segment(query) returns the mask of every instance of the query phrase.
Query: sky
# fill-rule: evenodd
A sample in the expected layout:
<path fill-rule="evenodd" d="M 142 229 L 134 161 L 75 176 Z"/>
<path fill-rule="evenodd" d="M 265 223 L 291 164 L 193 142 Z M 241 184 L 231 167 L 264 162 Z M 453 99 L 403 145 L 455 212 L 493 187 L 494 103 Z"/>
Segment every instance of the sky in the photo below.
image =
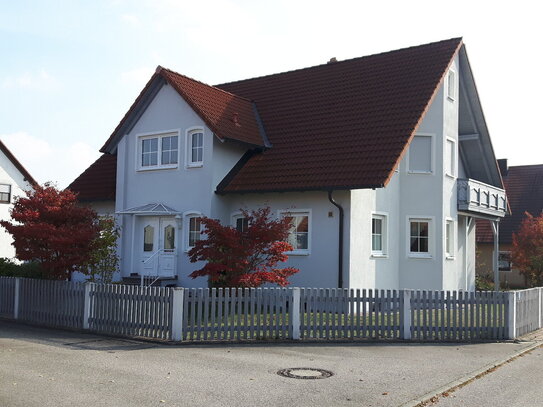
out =
<path fill-rule="evenodd" d="M 216 84 L 321 64 L 333 57 L 342 60 L 460 36 L 464 39 L 497 158 L 508 158 L 510 166 L 543 163 L 543 133 L 541 126 L 543 83 L 541 79 L 543 27 L 535 1 L 396 1 L 196 0 L 62 0 L 0 0 L 0 138 L 40 183 L 51 181 L 63 189 L 100 156 L 99 150 L 158 66 L 166 67 L 209 84 Z"/>

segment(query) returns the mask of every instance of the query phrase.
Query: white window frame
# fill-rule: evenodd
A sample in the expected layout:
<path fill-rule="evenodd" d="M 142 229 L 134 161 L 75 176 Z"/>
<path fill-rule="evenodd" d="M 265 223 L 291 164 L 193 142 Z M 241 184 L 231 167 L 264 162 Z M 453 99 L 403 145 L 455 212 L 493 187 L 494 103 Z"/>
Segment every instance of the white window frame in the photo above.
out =
<path fill-rule="evenodd" d="M 136 162 L 136 171 L 146 171 L 166 169 L 175 169 L 180 166 L 181 150 L 181 142 L 180 129 L 174 129 L 157 132 L 141 133 L 136 134 L 137 145 L 135 150 L 136 156 L 135 164 Z M 177 159 L 177 163 L 173 164 L 161 164 L 162 156 L 162 138 L 176 136 L 178 137 Z M 158 138 L 157 165 L 149 166 L 142 166 L 142 152 L 143 140 L 150 139 Z"/>
<path fill-rule="evenodd" d="M 452 101 L 456 101 L 456 92 L 457 78 L 456 71 L 452 69 L 449 69 L 447 74 L 446 85 L 446 90 L 447 98 Z M 452 86 L 451 88 L 451 83 L 452 82 Z M 451 77 L 452 77 L 452 81 L 451 81 Z"/>
<path fill-rule="evenodd" d="M 457 177 L 458 160 L 457 155 L 458 157 L 457 151 L 456 140 L 450 137 L 446 137 L 445 146 L 445 152 L 444 154 L 445 158 L 444 163 L 445 161 L 445 175 L 454 179 Z M 451 158 L 447 154 L 447 143 L 452 141 L 452 161 L 451 163 L 452 173 L 448 173 L 448 163 Z"/>
<path fill-rule="evenodd" d="M 434 230 L 435 218 L 432 216 L 410 215 L 406 219 L 406 250 L 408 258 L 419 259 L 432 259 L 434 251 Z M 410 234 L 411 226 L 411 222 L 428 222 L 428 252 L 411 252 L 411 232 Z"/>
<path fill-rule="evenodd" d="M 430 142 L 430 155 L 431 153 L 430 162 L 430 167 L 431 167 L 430 171 L 424 171 L 412 170 L 410 169 L 411 151 L 411 143 L 408 150 L 406 166 L 407 172 L 408 174 L 427 175 L 433 175 L 435 171 L 435 134 L 431 133 L 418 133 L 413 137 L 429 137 L 431 141 Z"/>
<path fill-rule="evenodd" d="M 372 212 L 371 222 L 370 227 L 370 237 L 371 257 L 376 258 L 388 258 L 388 213 L 384 212 Z M 373 250 L 373 219 L 379 219 L 382 221 L 381 228 L 381 246 L 382 246 L 381 250 Z"/>
<path fill-rule="evenodd" d="M 185 140 L 186 152 L 186 163 L 185 168 L 196 168 L 203 167 L 204 163 L 205 145 L 205 133 L 203 127 L 191 127 L 186 130 Z M 192 161 L 192 135 L 197 133 L 202 133 L 202 161 Z"/>
<path fill-rule="evenodd" d="M 301 255 L 306 256 L 311 254 L 311 245 L 312 237 L 311 239 L 312 231 L 312 213 L 311 209 L 294 209 L 290 210 L 278 210 L 278 217 L 281 218 L 288 216 L 304 215 L 308 216 L 308 238 L 307 249 L 296 249 L 292 251 L 286 252 L 284 254 L 291 255 Z"/>
<path fill-rule="evenodd" d="M 9 192 L 4 192 L 0 191 L 1 194 L 7 194 L 7 200 L 0 200 L 0 204 L 10 204 L 12 201 L 12 185 L 8 183 L 2 182 L 0 182 L 0 186 L 5 187 L 7 187 L 8 191 Z"/>
<path fill-rule="evenodd" d="M 185 252 L 187 252 L 191 250 L 194 246 L 189 246 L 190 238 L 190 219 L 195 218 L 201 217 L 205 216 L 200 212 L 196 211 L 188 211 L 184 213 L 183 214 L 183 223 L 184 227 L 183 240 L 183 247 Z"/>
<path fill-rule="evenodd" d="M 448 260 L 454 260 L 456 251 L 456 223 L 454 219 L 450 217 L 446 217 L 444 225 L 444 248 L 445 258 Z M 449 240 L 451 252 L 448 251 L 447 243 L 447 239 Z M 447 232 L 447 225 L 450 225 L 450 229 L 449 234 Z"/>

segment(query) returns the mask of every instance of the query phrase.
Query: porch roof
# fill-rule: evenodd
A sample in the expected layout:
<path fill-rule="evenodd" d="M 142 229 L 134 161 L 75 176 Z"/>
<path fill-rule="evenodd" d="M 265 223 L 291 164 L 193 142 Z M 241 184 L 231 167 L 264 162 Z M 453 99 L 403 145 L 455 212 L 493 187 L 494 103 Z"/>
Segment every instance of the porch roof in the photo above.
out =
<path fill-rule="evenodd" d="M 144 205 L 130 208 L 126 209 L 116 212 L 118 214 L 146 215 L 157 215 L 155 216 L 164 215 L 177 215 L 182 213 L 172 208 L 161 203 L 151 203 Z"/>

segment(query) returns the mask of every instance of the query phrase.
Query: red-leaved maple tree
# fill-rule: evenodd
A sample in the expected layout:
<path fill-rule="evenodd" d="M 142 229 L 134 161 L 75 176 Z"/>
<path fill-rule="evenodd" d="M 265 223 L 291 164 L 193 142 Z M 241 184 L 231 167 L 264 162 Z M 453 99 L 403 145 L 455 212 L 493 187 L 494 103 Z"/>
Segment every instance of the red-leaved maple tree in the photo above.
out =
<path fill-rule="evenodd" d="M 60 190 L 47 183 L 42 186 L 36 185 L 34 189 L 26 192 L 26 197 L 19 197 L 15 198 L 11 214 L 13 221 L 0 221 L 0 225 L 4 227 L 13 237 L 16 256 L 19 260 L 39 262 L 47 278 L 54 279 L 70 279 L 72 272 L 78 269 L 88 261 L 92 247 L 93 240 L 97 237 L 99 230 L 96 213 L 92 209 L 76 206 L 77 199 L 75 194 L 69 190 Z"/>
<path fill-rule="evenodd" d="M 528 284 L 533 287 L 536 286 L 543 286 L 543 213 L 537 218 L 526 212 L 526 216 L 522 222 L 520 227 L 517 233 L 513 234 L 512 261 L 514 268 L 519 270 L 527 279 Z"/>
<path fill-rule="evenodd" d="M 300 270 L 290 267 L 278 268 L 277 263 L 286 261 L 288 257 L 285 252 L 293 250 L 292 246 L 286 242 L 291 226 L 291 220 L 287 217 L 275 220 L 270 218 L 270 207 L 250 211 L 242 210 L 242 215 L 245 219 L 243 230 L 223 225 L 217 220 L 205 217 L 201 218 L 204 238 L 196 242 L 194 247 L 189 251 L 190 262 L 205 261 L 205 266 L 193 272 L 190 277 L 195 278 L 207 275 L 214 287 L 258 287 L 265 283 L 273 283 L 284 287 L 289 284 L 288 278 Z"/>

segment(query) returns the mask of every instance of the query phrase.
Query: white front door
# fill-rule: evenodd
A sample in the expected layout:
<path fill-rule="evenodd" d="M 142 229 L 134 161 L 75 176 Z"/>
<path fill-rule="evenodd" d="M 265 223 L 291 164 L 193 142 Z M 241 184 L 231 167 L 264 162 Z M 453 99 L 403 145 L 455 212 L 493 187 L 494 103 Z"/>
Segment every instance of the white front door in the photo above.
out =
<path fill-rule="evenodd" d="M 177 247 L 177 242 L 178 238 L 175 218 L 171 217 L 141 217 L 139 222 L 140 244 L 141 255 L 140 262 L 140 272 L 145 276 L 154 276 L 169 277 L 175 275 Z"/>
<path fill-rule="evenodd" d="M 159 222 L 160 226 L 160 231 L 159 244 L 161 250 L 159 254 L 159 276 L 174 276 L 176 267 L 176 257 L 178 242 L 177 230 L 175 218 L 171 217 L 161 217 Z"/>
<path fill-rule="evenodd" d="M 158 268 L 159 233 L 159 221 L 157 217 L 142 217 L 139 222 L 140 244 L 140 251 L 141 255 L 140 264 L 141 270 L 139 272 L 145 276 L 156 276 Z"/>

